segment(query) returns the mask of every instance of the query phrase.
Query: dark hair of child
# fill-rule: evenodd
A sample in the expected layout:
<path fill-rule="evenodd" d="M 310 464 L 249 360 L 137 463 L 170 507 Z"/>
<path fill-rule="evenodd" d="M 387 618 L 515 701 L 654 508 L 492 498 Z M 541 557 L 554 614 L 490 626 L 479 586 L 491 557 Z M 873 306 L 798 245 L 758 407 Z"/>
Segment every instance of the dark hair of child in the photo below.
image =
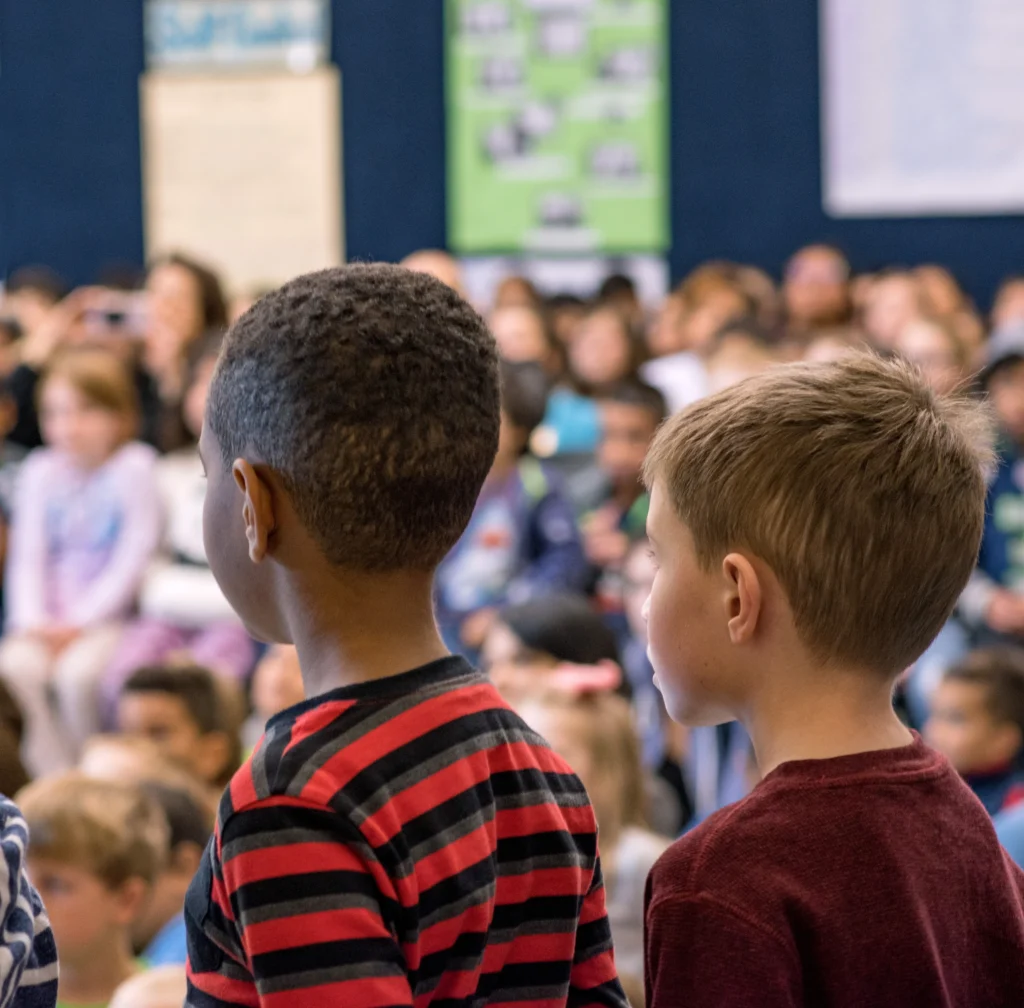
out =
<path fill-rule="evenodd" d="M 67 286 L 61 277 L 54 271 L 48 267 L 39 265 L 29 265 L 16 270 L 9 277 L 5 285 L 5 289 L 8 294 L 13 294 L 28 290 L 34 292 L 54 304 L 62 299 L 67 292 Z"/>
<path fill-rule="evenodd" d="M 301 276 L 263 298 L 233 325 L 210 389 L 206 421 L 218 441 L 225 467 L 246 453 L 259 457 L 283 482 L 299 518 L 332 565 L 368 572 L 434 569 L 465 529 L 497 449 L 500 417 L 497 348 L 482 318 L 451 289 L 433 278 L 379 262 Z"/>
<path fill-rule="evenodd" d="M 558 661 L 582 665 L 593 665 L 603 661 L 621 662 L 615 635 L 584 596 L 564 593 L 537 598 L 502 609 L 500 619 L 530 651 L 549 655 Z M 624 678 L 618 692 L 627 697 L 632 693 Z"/>
<path fill-rule="evenodd" d="M 627 379 L 602 389 L 596 398 L 599 403 L 607 402 L 646 409 L 654 418 L 656 424 L 660 424 L 666 417 L 669 411 L 664 397 L 660 391 L 640 381 Z"/>
<path fill-rule="evenodd" d="M 165 265 L 181 267 L 189 272 L 195 278 L 198 289 L 204 329 L 226 328 L 228 321 L 228 307 L 220 279 L 216 273 L 206 266 L 187 256 L 179 253 L 174 253 L 153 262 L 150 269 Z"/>
<path fill-rule="evenodd" d="M 230 741 L 230 751 L 224 776 L 229 777 L 241 762 L 241 748 L 237 721 L 222 688 L 213 673 L 204 667 L 194 666 L 148 666 L 139 669 L 131 675 L 122 688 L 122 693 L 158 693 L 171 695 L 179 700 L 202 736 L 218 731 L 224 733 Z"/>
<path fill-rule="evenodd" d="M 1024 739 L 1024 649 L 1009 647 L 993 647 L 975 651 L 949 669 L 945 675 L 946 679 L 979 685 L 986 690 L 986 706 L 991 717 L 997 723 L 1010 723 L 1017 726 Z"/>
<path fill-rule="evenodd" d="M 501 409 L 511 424 L 523 433 L 525 444 L 533 432 L 542 422 L 546 412 L 549 387 L 549 381 L 542 367 L 532 362 L 515 363 L 502 361 L 500 365 L 501 395 Z"/>
<path fill-rule="evenodd" d="M 158 781 L 144 781 L 138 786 L 164 811 L 170 830 L 170 847 L 172 851 L 183 843 L 191 843 L 203 850 L 212 834 L 213 826 L 209 812 L 196 795 L 181 787 L 174 787 Z"/>

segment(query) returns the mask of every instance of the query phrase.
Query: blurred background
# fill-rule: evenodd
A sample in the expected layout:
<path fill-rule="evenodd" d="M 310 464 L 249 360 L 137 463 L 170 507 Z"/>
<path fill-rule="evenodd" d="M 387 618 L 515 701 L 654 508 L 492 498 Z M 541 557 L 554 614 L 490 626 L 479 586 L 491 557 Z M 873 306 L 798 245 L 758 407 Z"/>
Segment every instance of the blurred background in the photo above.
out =
<path fill-rule="evenodd" d="M 488 319 L 503 359 L 502 444 L 468 529 L 437 574 L 437 617 L 448 647 L 469 656 L 582 776 L 598 812 L 618 965 L 635 1005 L 642 1004 L 642 882 L 669 839 L 757 785 L 749 741 L 738 724 L 684 731 L 667 718 L 647 655 L 642 607 L 653 576 L 640 465 L 661 420 L 706 395 L 787 360 L 827 361 L 865 348 L 913 361 L 938 395 L 959 388 L 991 398 L 1001 430 L 980 564 L 950 623 L 899 685 L 899 713 L 947 755 L 992 814 L 1011 853 L 1024 862 L 1024 82 L 1024 6 L 1012 0 L 524 0 L 0 0 L 0 549 L 4 562 L 0 651 L 0 792 L 20 795 L 37 840 L 31 859 L 61 947 L 62 1003 L 93 1002 L 129 982 L 116 1005 L 180 1004 L 185 951 L 181 900 L 210 831 L 217 795 L 275 714 L 304 697 L 295 651 L 257 646 L 233 615 L 207 567 L 201 527 L 205 486 L 195 444 L 224 331 L 261 294 L 299 273 L 348 261 L 388 260 L 435 275 L 467 296 Z M 117 838 L 122 864 L 113 881 L 87 858 L 94 837 Z"/>

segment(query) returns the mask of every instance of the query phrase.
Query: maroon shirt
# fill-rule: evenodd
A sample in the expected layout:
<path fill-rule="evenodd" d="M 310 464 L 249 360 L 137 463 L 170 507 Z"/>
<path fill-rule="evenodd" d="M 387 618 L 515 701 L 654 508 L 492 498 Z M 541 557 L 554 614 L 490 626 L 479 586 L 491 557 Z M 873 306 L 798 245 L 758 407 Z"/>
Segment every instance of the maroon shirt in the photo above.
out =
<path fill-rule="evenodd" d="M 926 1008 L 1021 1008 L 1024 1004 L 1024 875 L 1001 850 L 985 810 L 944 759 L 918 739 L 900 749 L 780 765 L 744 800 L 715 814 L 672 846 L 655 866 L 648 881 L 646 915 L 648 1008 L 823 1006 Z"/>

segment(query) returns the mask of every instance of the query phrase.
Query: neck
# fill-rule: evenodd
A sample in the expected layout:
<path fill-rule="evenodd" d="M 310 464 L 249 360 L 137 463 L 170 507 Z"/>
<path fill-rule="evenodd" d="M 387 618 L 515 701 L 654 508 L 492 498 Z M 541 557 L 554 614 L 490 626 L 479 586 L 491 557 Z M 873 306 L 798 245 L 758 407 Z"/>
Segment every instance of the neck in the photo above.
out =
<path fill-rule="evenodd" d="M 60 963 L 59 994 L 61 1002 L 88 1004 L 108 1002 L 118 987 L 138 971 L 133 960 L 127 939 L 120 935 L 117 940 L 106 944 L 99 943 L 79 960 L 62 954 Z"/>
<path fill-rule="evenodd" d="M 752 700 L 740 719 L 751 737 L 762 778 L 784 763 L 797 760 L 825 759 L 904 746 L 912 741 L 911 733 L 897 718 L 892 705 L 892 688 L 888 680 L 863 670 L 823 670 L 815 667 L 797 683 L 787 676 L 785 691 L 772 692 L 771 685 Z M 766 674 L 758 678 L 763 682 L 784 681 Z"/>
<path fill-rule="evenodd" d="M 287 623 L 298 653 L 306 696 L 312 697 L 336 688 L 389 677 L 446 657 L 449 653 L 439 636 L 432 609 L 432 575 L 424 572 L 401 572 L 394 574 L 358 577 L 298 593 Z"/>

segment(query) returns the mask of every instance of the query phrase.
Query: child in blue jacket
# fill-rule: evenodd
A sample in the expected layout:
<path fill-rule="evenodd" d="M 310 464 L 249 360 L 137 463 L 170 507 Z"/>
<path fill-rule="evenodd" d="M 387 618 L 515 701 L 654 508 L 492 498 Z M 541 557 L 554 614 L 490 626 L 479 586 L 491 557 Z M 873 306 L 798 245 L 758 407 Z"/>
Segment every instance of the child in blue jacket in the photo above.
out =
<path fill-rule="evenodd" d="M 543 418 L 547 400 L 547 380 L 541 368 L 533 363 L 502 363 L 502 417 L 498 452 L 465 533 L 438 570 L 436 582 L 438 620 L 449 648 L 474 659 L 499 607 L 544 595 L 582 589 L 589 575 L 573 510 L 556 475 L 528 452 L 530 437 Z"/>

